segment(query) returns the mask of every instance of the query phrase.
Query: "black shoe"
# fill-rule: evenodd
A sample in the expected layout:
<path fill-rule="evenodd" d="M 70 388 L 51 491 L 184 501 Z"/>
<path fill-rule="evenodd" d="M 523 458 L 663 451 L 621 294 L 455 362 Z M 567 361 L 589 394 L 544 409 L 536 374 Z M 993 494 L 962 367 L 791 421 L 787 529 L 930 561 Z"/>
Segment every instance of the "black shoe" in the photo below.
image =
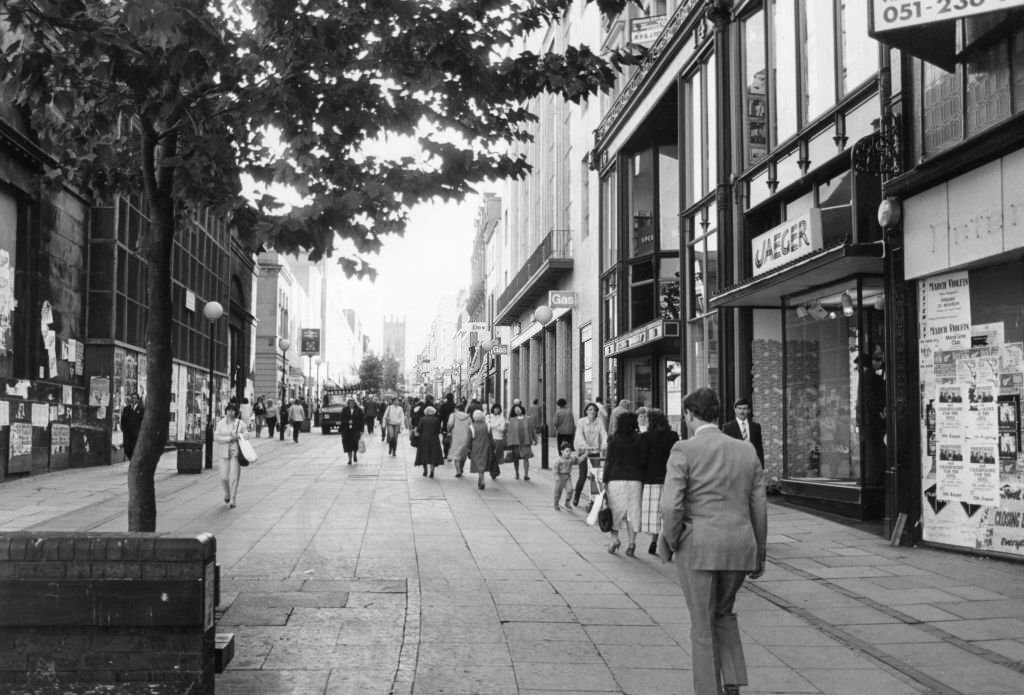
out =
<path fill-rule="evenodd" d="M 429 476 L 429 478 L 434 478 L 434 471 L 430 471 Z"/>
<path fill-rule="evenodd" d="M 425 467 L 424 468 L 422 473 L 423 477 L 426 477 L 427 475 L 427 471 Z"/>
<path fill-rule="evenodd" d="M 657 540 L 652 540 L 649 546 L 648 551 L 649 555 L 657 555 Z"/>

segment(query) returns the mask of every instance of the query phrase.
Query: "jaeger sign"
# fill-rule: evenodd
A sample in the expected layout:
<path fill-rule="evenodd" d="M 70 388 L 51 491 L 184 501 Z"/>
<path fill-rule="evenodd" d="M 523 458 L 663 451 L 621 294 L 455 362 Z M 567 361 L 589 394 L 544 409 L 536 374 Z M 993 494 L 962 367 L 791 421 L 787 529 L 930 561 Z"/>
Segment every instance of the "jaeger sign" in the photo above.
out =
<path fill-rule="evenodd" d="M 823 248 L 820 209 L 814 208 L 802 216 L 785 222 L 754 238 L 751 242 L 752 276 L 758 276 Z"/>

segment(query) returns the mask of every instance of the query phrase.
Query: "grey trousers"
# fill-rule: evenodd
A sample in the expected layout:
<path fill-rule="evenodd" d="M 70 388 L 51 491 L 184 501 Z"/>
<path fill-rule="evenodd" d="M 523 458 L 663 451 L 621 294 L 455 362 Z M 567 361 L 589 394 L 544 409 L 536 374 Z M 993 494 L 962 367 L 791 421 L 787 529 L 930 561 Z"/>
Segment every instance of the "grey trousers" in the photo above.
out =
<path fill-rule="evenodd" d="M 722 685 L 748 685 L 747 672 L 736 614 L 733 609 L 735 597 L 748 572 L 742 571 L 710 570 L 694 570 L 684 566 L 678 553 L 676 559 L 678 574 L 691 619 L 691 647 L 695 695 L 719 695 Z"/>

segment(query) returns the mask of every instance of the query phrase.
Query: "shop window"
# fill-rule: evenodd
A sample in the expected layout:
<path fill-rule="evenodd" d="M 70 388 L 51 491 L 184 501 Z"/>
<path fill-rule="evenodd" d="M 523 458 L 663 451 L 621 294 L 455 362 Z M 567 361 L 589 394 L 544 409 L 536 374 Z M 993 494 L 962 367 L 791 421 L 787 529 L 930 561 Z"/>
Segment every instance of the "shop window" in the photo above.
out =
<path fill-rule="evenodd" d="M 593 337 L 592 325 L 588 324 L 580 329 L 581 394 L 580 403 L 585 404 L 592 402 L 595 396 L 593 378 L 594 374 Z"/>
<path fill-rule="evenodd" d="M 848 94 L 867 80 L 872 78 L 878 73 L 878 44 L 870 37 L 868 29 L 868 15 L 861 0 L 840 0 L 840 33 L 842 51 L 841 82 L 843 94 Z"/>
<path fill-rule="evenodd" d="M 797 69 L 796 0 L 772 0 L 772 39 L 770 50 L 774 91 L 770 99 L 774 116 L 772 146 L 785 141 L 797 132 L 798 123 L 797 114 L 800 102 L 797 86 Z"/>
<path fill-rule="evenodd" d="M 605 398 L 605 402 L 610 408 L 619 401 L 618 379 L 618 362 L 617 358 L 606 358 L 605 367 L 606 383 Z"/>
<path fill-rule="evenodd" d="M 716 183 L 717 175 L 716 123 L 714 63 L 709 61 L 696 69 L 684 82 L 684 95 L 687 119 L 684 135 L 685 151 L 685 205 L 689 206 L 707 195 Z"/>
<path fill-rule="evenodd" d="M 679 194 L 678 150 L 676 145 L 658 147 L 658 199 L 659 251 L 678 251 L 680 242 L 678 206 Z"/>
<path fill-rule="evenodd" d="M 704 314 L 707 310 L 707 301 L 719 288 L 718 257 L 718 236 L 715 225 L 717 212 L 716 206 L 712 204 L 687 220 L 690 231 L 691 240 L 688 245 L 690 304 L 689 316 L 694 317 Z"/>
<path fill-rule="evenodd" d="M 655 291 L 656 287 L 653 266 L 653 261 L 648 260 L 630 265 L 630 328 L 635 328 L 652 321 L 655 317 L 655 310 L 657 305 L 655 299 Z"/>
<path fill-rule="evenodd" d="M 803 54 L 799 58 L 802 70 L 802 113 L 803 123 L 813 121 L 836 103 L 835 47 L 836 41 L 834 34 L 834 7 L 831 3 L 819 0 L 803 3 L 800 19 L 803 37 Z"/>
<path fill-rule="evenodd" d="M 744 78 L 743 83 L 745 91 L 743 101 L 743 137 L 745 164 L 749 167 L 764 158 L 768 149 L 767 126 L 767 74 L 766 70 L 764 18 L 761 10 L 742 21 Z"/>
<path fill-rule="evenodd" d="M 883 295 L 880 280 L 867 279 L 842 284 L 788 300 L 785 312 L 784 386 L 785 418 L 785 477 L 855 485 L 881 485 L 885 466 L 885 388 Z"/>
<path fill-rule="evenodd" d="M 718 316 L 717 312 L 713 312 L 689 321 L 687 327 L 687 381 L 686 388 L 690 390 L 705 386 L 717 391 L 719 387 L 719 369 Z"/>
<path fill-rule="evenodd" d="M 913 62 L 913 83 L 920 94 L 919 107 L 913 111 L 914 130 L 920 134 L 918 147 L 923 148 L 922 157 L 929 158 L 959 144 L 965 139 L 996 126 L 1014 114 L 1024 112 L 1024 30 L 1012 21 L 997 22 L 990 18 L 979 18 L 963 22 L 959 28 L 958 45 L 961 50 L 961 61 L 951 73 L 919 60 Z"/>
<path fill-rule="evenodd" d="M 602 321 L 603 322 L 602 333 L 605 336 L 612 337 L 618 334 L 618 284 L 617 273 L 614 271 L 602 279 L 602 296 L 603 300 Z"/>
<path fill-rule="evenodd" d="M 617 199 L 617 173 L 613 171 L 601 180 L 600 218 L 601 232 L 601 244 L 603 249 L 602 260 L 602 268 L 606 269 L 611 267 L 618 261 L 618 231 L 617 216 L 618 212 Z"/>
<path fill-rule="evenodd" d="M 679 320 L 681 316 L 680 291 L 680 263 L 678 257 L 661 257 L 659 263 L 658 302 L 660 318 L 664 320 Z"/>
<path fill-rule="evenodd" d="M 653 252 L 655 239 L 654 160 L 654 150 L 646 150 L 632 156 L 630 176 L 628 183 L 630 211 L 629 217 L 631 225 L 630 238 L 630 258 Z"/>

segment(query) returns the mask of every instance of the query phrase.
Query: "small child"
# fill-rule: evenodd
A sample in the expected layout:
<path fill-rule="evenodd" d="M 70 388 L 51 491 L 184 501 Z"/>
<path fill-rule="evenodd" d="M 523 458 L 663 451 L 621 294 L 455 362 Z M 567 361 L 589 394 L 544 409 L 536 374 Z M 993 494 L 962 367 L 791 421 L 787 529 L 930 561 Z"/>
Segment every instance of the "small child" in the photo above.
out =
<path fill-rule="evenodd" d="M 565 490 L 565 505 L 568 510 L 572 511 L 571 505 L 573 489 L 571 482 L 571 474 L 573 465 L 578 463 L 578 458 L 574 452 L 572 446 L 569 442 L 563 442 L 560 451 L 560 455 L 556 462 L 555 470 L 554 509 L 560 511 L 559 501 L 562 491 Z"/>

